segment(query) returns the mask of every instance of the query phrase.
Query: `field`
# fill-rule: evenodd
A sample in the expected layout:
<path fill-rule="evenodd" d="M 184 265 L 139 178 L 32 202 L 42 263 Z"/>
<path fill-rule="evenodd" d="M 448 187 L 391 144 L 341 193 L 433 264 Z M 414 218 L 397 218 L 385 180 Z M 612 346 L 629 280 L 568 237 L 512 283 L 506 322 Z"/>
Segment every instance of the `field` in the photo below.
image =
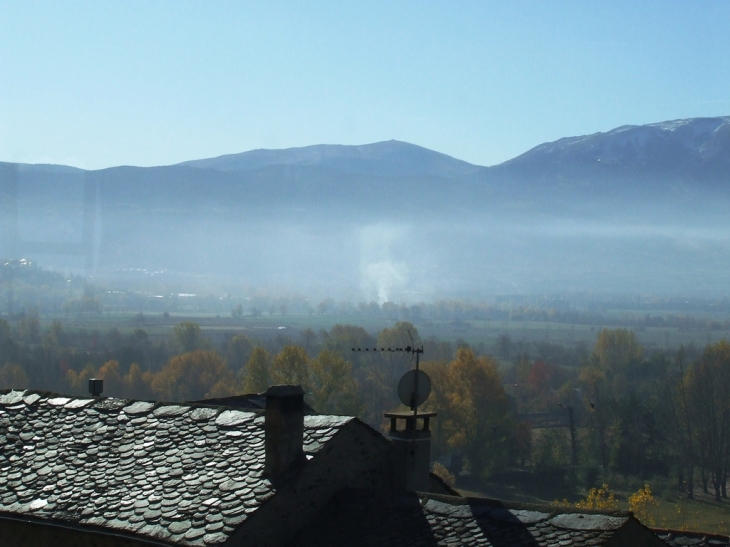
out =
<path fill-rule="evenodd" d="M 67 330 L 74 331 L 83 329 L 102 333 L 116 327 L 124 334 L 143 327 L 151 338 L 169 335 L 173 326 L 182 321 L 193 321 L 199 323 L 204 332 L 215 341 L 227 334 L 245 334 L 249 336 L 265 338 L 285 334 L 296 341 L 301 330 L 311 329 L 317 332 L 322 329 L 329 330 L 336 324 L 349 324 L 361 326 L 371 333 L 393 325 L 396 321 L 357 315 L 262 315 L 258 317 L 247 316 L 238 318 L 207 313 L 183 313 L 159 314 L 108 313 L 94 316 L 44 316 L 43 320 L 46 324 L 55 319 L 61 320 Z M 469 320 L 454 322 L 421 321 L 414 323 L 422 339 L 432 336 L 444 341 L 463 341 L 481 352 L 494 354 L 500 335 L 509 335 L 514 351 L 528 350 L 531 345 L 544 342 L 571 347 L 582 345 L 591 350 L 598 333 L 603 328 L 617 328 L 621 326 L 620 322 L 593 325 L 522 321 Z M 681 329 L 673 327 L 641 327 L 634 330 L 639 341 L 646 350 L 676 350 L 680 345 L 702 347 L 711 342 L 730 337 L 730 332 L 725 330 L 693 329 Z"/>

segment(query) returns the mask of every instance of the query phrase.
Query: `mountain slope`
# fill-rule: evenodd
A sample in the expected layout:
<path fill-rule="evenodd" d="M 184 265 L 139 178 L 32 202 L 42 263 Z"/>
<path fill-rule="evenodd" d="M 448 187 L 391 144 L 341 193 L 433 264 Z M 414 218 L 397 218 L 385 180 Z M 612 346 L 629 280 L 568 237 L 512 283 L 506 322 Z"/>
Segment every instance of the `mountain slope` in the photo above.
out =
<path fill-rule="evenodd" d="M 399 298 L 556 290 L 676 292 L 695 291 L 723 295 L 730 283 L 730 118 L 710 118 L 621 127 L 605 133 L 563 139 L 537 147 L 512 160 L 493 167 L 478 167 L 414 145 L 393 141 L 361 146 L 315 146 L 285 150 L 263 150 L 163 167 L 116 167 L 92 172 L 53 166 L 0 164 L 0 256 L 25 256 L 62 271 L 92 269 L 100 275 L 136 269 L 231 280 L 249 286 L 356 295 L 366 299 Z"/>
<path fill-rule="evenodd" d="M 475 173 L 480 167 L 422 147 L 399 141 L 390 141 L 358 146 L 332 145 L 318 145 L 280 150 L 261 149 L 213 158 L 184 162 L 178 165 L 222 171 L 251 171 L 274 165 L 302 166 L 320 166 L 348 173 L 384 176 L 433 176 L 451 178 Z"/>
<path fill-rule="evenodd" d="M 664 178 L 712 181 L 727 180 L 730 163 L 730 117 L 698 118 L 670 121 L 640 126 L 626 125 L 604 133 L 566 138 L 540 145 L 513 159 L 491 169 L 514 178 L 537 177 L 544 179 L 565 179 L 613 178 L 622 177 L 652 179 Z"/>

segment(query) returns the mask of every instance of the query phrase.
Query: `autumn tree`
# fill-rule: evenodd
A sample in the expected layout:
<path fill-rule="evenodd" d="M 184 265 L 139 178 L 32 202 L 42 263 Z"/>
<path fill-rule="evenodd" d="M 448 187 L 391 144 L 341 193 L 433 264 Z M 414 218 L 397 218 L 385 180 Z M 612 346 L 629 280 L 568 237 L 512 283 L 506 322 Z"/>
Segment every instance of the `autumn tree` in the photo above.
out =
<path fill-rule="evenodd" d="M 253 350 L 249 359 L 245 367 L 240 371 L 239 375 L 241 380 L 242 388 L 244 393 L 262 393 L 272 384 L 270 372 L 271 364 L 271 358 L 268 352 L 264 349 L 257 346 Z"/>
<path fill-rule="evenodd" d="M 155 376 L 152 382 L 152 390 L 163 399 L 174 401 L 189 401 L 215 397 L 232 396 L 238 391 L 234 376 L 218 353 L 214 351 L 195 350 L 172 358 L 167 363 Z"/>
<path fill-rule="evenodd" d="M 94 367 L 93 363 L 88 362 L 79 373 L 72 369 L 68 370 L 66 374 L 66 382 L 70 392 L 79 395 L 88 395 L 88 379 L 96 377 L 97 371 L 96 367 Z"/>
<path fill-rule="evenodd" d="M 432 436 L 431 449 L 432 459 L 436 459 L 449 453 L 452 448 L 449 442 L 453 429 L 452 425 L 457 418 L 451 405 L 453 389 L 451 385 L 453 379 L 449 372 L 449 363 L 445 361 L 426 361 L 421 364 L 421 369 L 429 376 L 432 388 L 429 397 L 421 409 L 425 411 L 434 411 L 438 413 L 437 419 L 432 421 L 430 425 Z"/>
<path fill-rule="evenodd" d="M 286 345 L 282 349 L 274 358 L 270 369 L 271 378 L 274 384 L 284 384 L 301 385 L 306 392 L 309 387 L 308 362 L 309 360 L 305 350 L 299 346 L 293 345 Z"/>
<path fill-rule="evenodd" d="M 14 388 L 15 389 L 24 389 L 28 387 L 28 376 L 23 368 L 19 365 L 7 362 L 0 368 L 0 389 Z"/>
<path fill-rule="evenodd" d="M 132 363 L 128 372 L 124 379 L 125 388 L 128 397 L 138 399 L 148 400 L 153 398 L 152 386 L 151 385 L 154 378 L 154 373 L 147 371 L 143 371 L 137 363 Z"/>
<path fill-rule="evenodd" d="M 389 352 L 385 351 L 377 354 L 367 363 L 368 367 L 366 377 L 370 395 L 378 398 L 380 408 L 373 408 L 374 413 L 378 415 L 387 410 L 399 405 L 396 392 L 396 388 L 401 377 L 413 365 L 413 355 L 401 352 Z M 413 345 L 413 341 L 419 339 L 418 331 L 410 322 L 398 322 L 391 328 L 385 328 L 380 331 L 377 338 L 376 347 L 384 349 L 402 347 Z"/>
<path fill-rule="evenodd" d="M 472 473 L 487 476 L 497 468 L 503 466 L 509 458 L 509 448 L 512 443 L 513 428 L 510 417 L 509 401 L 503 388 L 497 362 L 493 359 L 485 356 L 477 358 L 472 350 L 462 348 L 457 351 L 456 359 L 448 364 L 448 398 L 449 414 L 443 426 L 448 432 L 450 445 L 463 450 L 468 460 Z"/>
<path fill-rule="evenodd" d="M 352 365 L 340 353 L 324 350 L 309 363 L 309 377 L 311 393 L 310 400 L 314 409 L 323 414 L 348 415 L 357 415 L 362 413 L 362 407 L 359 386 L 352 373 Z"/>
<path fill-rule="evenodd" d="M 201 349 L 205 344 L 201 334 L 201 330 L 199 325 L 193 322 L 186 321 L 175 325 L 173 332 L 176 343 L 184 353 L 192 352 L 197 349 Z"/>
<path fill-rule="evenodd" d="M 103 389 L 104 396 L 121 397 L 128 396 L 125 389 L 124 380 L 119 370 L 119 362 L 115 360 L 109 360 L 102 365 L 95 376 L 104 380 Z"/>
<path fill-rule="evenodd" d="M 620 393 L 625 392 L 628 386 L 626 377 L 629 367 L 634 366 L 642 360 L 643 350 L 637 339 L 633 330 L 623 329 L 603 329 L 599 332 L 593 354 L 594 360 L 599 368 L 604 371 L 614 391 Z"/>
<path fill-rule="evenodd" d="M 226 348 L 226 360 L 229 367 L 234 371 L 239 371 L 245 366 L 253 351 L 253 345 L 249 339 L 249 338 L 244 335 L 237 335 L 232 338 L 229 341 Z"/>

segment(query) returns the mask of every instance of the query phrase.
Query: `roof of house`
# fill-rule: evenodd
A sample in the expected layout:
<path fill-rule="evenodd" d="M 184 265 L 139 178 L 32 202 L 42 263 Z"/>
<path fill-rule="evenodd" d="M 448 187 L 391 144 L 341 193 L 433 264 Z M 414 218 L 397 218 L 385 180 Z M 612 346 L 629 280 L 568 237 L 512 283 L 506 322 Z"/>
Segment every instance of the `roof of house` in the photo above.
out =
<path fill-rule="evenodd" d="M 67 397 L 45 392 L 3 390 L 0 399 L 0 519 L 21 519 L 144 539 L 165 544 L 214 545 L 236 540 L 234 536 L 250 517 L 282 488 L 261 475 L 265 464 L 263 414 L 218 405 L 160 403 L 108 398 Z M 480 498 L 463 498 L 449 495 L 397 492 L 380 488 L 364 490 L 344 488 L 324 505 L 317 516 L 306 524 L 289 544 L 293 547 L 326 546 L 477 545 L 536 547 L 576 547 L 624 544 L 664 547 L 721 547 L 729 545 L 728 537 L 688 532 L 648 530 L 627 512 L 605 512 L 516 504 Z M 304 453 L 327 468 L 330 449 L 353 444 L 360 453 L 358 423 L 373 435 L 379 435 L 353 417 L 304 416 Z M 444 483 L 431 476 L 432 489 L 454 493 Z M 321 451 L 339 433 L 340 441 Z"/>
<path fill-rule="evenodd" d="M 730 539 L 727 535 L 711 534 L 700 532 L 660 529 L 652 530 L 657 534 L 659 538 L 672 547 L 725 547 L 730 545 Z"/>
<path fill-rule="evenodd" d="M 205 399 L 187 402 L 191 404 L 199 404 L 207 406 L 227 406 L 251 411 L 262 410 L 266 408 L 266 393 L 252 393 L 225 397 Z M 303 405 L 305 414 L 317 414 L 317 412 L 304 400 Z"/>
<path fill-rule="evenodd" d="M 190 545 L 212 545 L 224 542 L 247 517 L 277 492 L 275 486 L 262 475 L 264 464 L 263 415 L 224 407 L 183 404 L 158 403 L 109 398 L 64 397 L 43 392 L 0 390 L 0 511 L 0 517 L 21 515 L 43 520 L 102 527 L 114 532 L 139 535 L 153 540 Z M 330 416 L 305 416 L 304 421 L 304 451 L 310 459 L 342 428 L 355 418 Z"/>
<path fill-rule="evenodd" d="M 355 547 L 377 545 L 381 547 L 408 545 L 430 547 L 449 545 L 470 546 L 578 547 L 606 545 L 616 534 L 625 533 L 633 539 L 630 545 L 664 545 L 649 529 L 644 527 L 628 512 L 603 512 L 542 506 L 521 505 L 480 498 L 469 498 L 417 493 L 394 493 L 347 489 L 330 502 L 323 513 L 309 526 L 300 531 L 291 543 L 291 547 L 326 547 L 344 545 Z"/>

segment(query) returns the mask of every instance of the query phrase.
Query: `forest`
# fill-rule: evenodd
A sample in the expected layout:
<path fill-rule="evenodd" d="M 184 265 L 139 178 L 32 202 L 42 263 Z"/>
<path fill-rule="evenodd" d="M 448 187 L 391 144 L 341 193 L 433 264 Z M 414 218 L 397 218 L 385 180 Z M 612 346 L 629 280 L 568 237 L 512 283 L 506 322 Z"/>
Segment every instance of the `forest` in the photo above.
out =
<path fill-rule="evenodd" d="M 302 384 L 309 404 L 320 413 L 357 415 L 374 427 L 381 427 L 383 412 L 398 408 L 395 386 L 403 373 L 415 365 L 409 355 L 401 353 L 352 352 L 352 348 L 402 347 L 413 337 L 425 347 L 421 366 L 431 377 L 433 390 L 424 408 L 439 412 L 433 428 L 433 459 L 445 463 L 451 473 L 487 478 L 510 472 L 532 473 L 543 481 L 562 483 L 578 473 L 588 485 L 609 471 L 645 479 L 660 477 L 673 481 L 691 497 L 697 489 L 711 493 L 717 501 L 727 498 L 726 486 L 730 453 L 730 345 L 724 339 L 699 350 L 692 347 L 646 352 L 630 329 L 618 328 L 598 331 L 594 347 L 585 353 L 518 351 L 505 360 L 503 336 L 491 352 L 431 337 L 421 340 L 416 325 L 402 321 L 372 334 L 361 326 L 338 324 L 327 330 L 303 329 L 295 340 L 284 334 L 264 340 L 242 334 L 224 336 L 220 343 L 213 343 L 197 323 L 185 320 L 175 325 L 170 336 L 152 340 L 143 327 L 124 334 L 115 327 L 105 333 L 67 330 L 59 319 L 43 327 L 39 315 L 29 314 L 15 321 L 0 319 L 0 388 L 27 388 L 85 395 L 88 377 L 104 378 L 104 396 L 185 401 L 263 391 L 272 383 Z"/>
<path fill-rule="evenodd" d="M 569 499 L 578 503 L 607 503 L 614 494 L 627 505 L 631 499 L 652 500 L 648 487 L 665 502 L 664 518 L 674 527 L 690 526 L 688 503 L 698 500 L 690 527 L 726 531 L 727 474 L 730 463 L 730 350 L 727 300 L 575 294 L 496 297 L 489 301 L 455 300 L 408 304 L 338 301 L 327 297 L 311 300 L 302 296 L 240 291 L 218 296 L 204 290 L 194 294 L 153 279 L 103 287 L 23 261 L 0 267 L 5 312 L 0 317 L 0 389 L 23 388 L 86 396 L 88 378 L 104 378 L 104 396 L 154 400 L 189 401 L 262 391 L 275 382 L 303 385 L 309 405 L 320 413 L 355 415 L 384 432 L 383 413 L 400 408 L 395 389 L 402 374 L 416 363 L 403 352 L 352 352 L 353 348 L 423 347 L 421 366 L 430 376 L 433 390 L 423 409 L 439 413 L 432 423 L 432 459 L 435 471 L 464 491 L 537 502 Z"/>

